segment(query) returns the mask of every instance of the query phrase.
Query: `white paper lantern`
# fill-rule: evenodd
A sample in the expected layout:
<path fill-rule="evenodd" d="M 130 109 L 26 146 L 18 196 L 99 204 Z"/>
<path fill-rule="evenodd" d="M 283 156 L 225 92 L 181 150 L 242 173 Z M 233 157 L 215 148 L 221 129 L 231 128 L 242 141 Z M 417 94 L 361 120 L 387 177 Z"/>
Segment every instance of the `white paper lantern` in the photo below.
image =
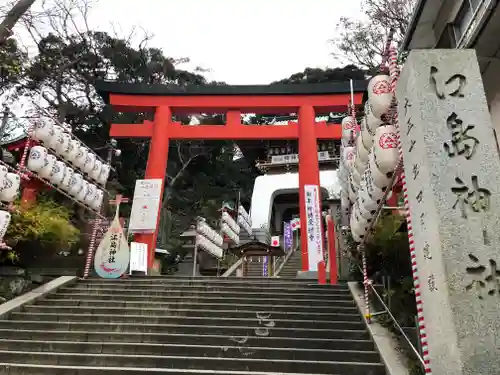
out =
<path fill-rule="evenodd" d="M 368 220 L 373 220 L 375 211 L 369 209 L 369 207 L 364 206 L 363 203 L 362 199 L 360 195 L 364 193 L 360 191 L 359 191 L 355 204 L 357 207 L 360 214 L 364 218 Z"/>
<path fill-rule="evenodd" d="M 93 209 L 98 210 L 99 210 L 102 204 L 104 195 L 103 191 L 99 189 L 97 189 L 94 195 L 94 198 L 90 205 Z"/>
<path fill-rule="evenodd" d="M 359 202 L 357 200 L 353 207 L 352 211 L 355 217 L 355 219 L 359 226 L 364 228 L 364 229 L 366 233 L 366 229 L 370 227 L 372 219 L 372 216 L 364 217 L 362 214 L 361 216 Z"/>
<path fill-rule="evenodd" d="M 19 193 L 20 187 L 20 178 L 19 174 L 7 172 L 2 189 L 0 191 L 0 201 L 5 202 L 13 202 L 17 197 Z"/>
<path fill-rule="evenodd" d="M 89 206 L 92 207 L 92 204 L 94 200 L 97 191 L 97 187 L 93 184 L 89 183 L 88 186 L 87 190 L 87 194 L 84 200 L 84 203 Z"/>
<path fill-rule="evenodd" d="M 372 149 L 369 156 L 369 161 L 367 166 L 367 170 L 375 186 L 376 186 L 380 189 L 385 190 L 389 185 L 391 181 L 391 179 L 387 177 L 387 175 L 379 171 L 378 167 L 375 163 L 373 148 Z"/>
<path fill-rule="evenodd" d="M 94 166 L 90 174 L 90 177 L 96 181 L 98 182 L 98 181 L 101 171 L 103 164 L 100 160 L 96 160 L 94 164 Z"/>
<path fill-rule="evenodd" d="M 68 192 L 71 196 L 76 197 L 82 188 L 83 182 L 83 176 L 79 173 L 74 172 L 69 183 L 69 187 Z"/>
<path fill-rule="evenodd" d="M 343 148 L 342 153 L 342 159 L 346 168 L 350 171 L 353 167 L 355 159 L 355 147 L 351 146 L 348 146 Z"/>
<path fill-rule="evenodd" d="M 356 217 L 353 209 L 353 212 L 351 212 L 350 221 L 350 227 L 352 236 L 354 241 L 358 243 L 362 242 L 364 237 L 365 237 L 366 232 L 362 226 L 356 221 Z"/>
<path fill-rule="evenodd" d="M 32 171 L 38 173 L 44 166 L 48 155 L 48 151 L 45 147 L 41 146 L 35 146 L 31 148 L 28 159 L 27 164 L 27 168 Z"/>
<path fill-rule="evenodd" d="M 60 161 L 56 161 L 53 166 L 52 171 L 49 177 L 49 181 L 53 184 L 59 186 L 62 182 L 64 178 L 65 174 L 66 166 L 63 162 Z"/>
<path fill-rule="evenodd" d="M 34 139 L 48 144 L 54 135 L 53 125 L 52 121 L 50 121 L 44 118 L 39 118 L 36 123 L 33 134 Z"/>
<path fill-rule="evenodd" d="M 8 170 L 6 166 L 0 165 L 0 187 L 4 186 L 4 185 L 6 182 Z"/>
<path fill-rule="evenodd" d="M 361 140 L 366 150 L 368 150 L 372 147 L 373 143 L 373 138 L 374 134 L 372 135 L 368 130 L 367 121 L 366 116 L 361 120 L 360 131 L 360 135 L 357 137 L 362 139 Z"/>
<path fill-rule="evenodd" d="M 52 173 L 52 168 L 53 170 L 54 165 L 57 160 L 55 156 L 48 154 L 46 158 L 45 157 L 44 165 L 40 171 L 38 173 L 39 176 L 47 180 L 49 180 Z"/>
<path fill-rule="evenodd" d="M 369 195 L 365 186 L 362 186 L 358 191 L 358 198 L 357 200 L 359 208 L 361 213 L 365 211 L 369 212 L 371 215 L 367 217 L 370 217 L 375 213 L 380 203 L 380 199 L 377 203 L 377 201 L 373 201 Z M 366 217 L 368 216 L 364 215 L 362 216 Z"/>
<path fill-rule="evenodd" d="M 70 145 L 71 140 L 71 136 L 63 131 L 62 131 L 59 136 L 56 143 L 55 150 L 56 154 L 62 157 L 66 156 L 68 150 Z"/>
<path fill-rule="evenodd" d="M 65 173 L 62 181 L 60 185 L 61 189 L 68 192 L 70 190 L 71 186 L 71 182 L 74 175 L 74 171 L 71 167 L 67 166 L 66 165 L 65 172 Z"/>
<path fill-rule="evenodd" d="M 109 177 L 110 171 L 110 165 L 106 164 L 103 164 L 101 168 L 101 171 L 98 178 L 98 182 L 102 185 L 106 185 L 107 181 Z"/>
<path fill-rule="evenodd" d="M 393 172 L 397 165 L 399 160 L 399 155 L 397 145 L 397 131 L 395 127 L 391 125 L 387 125 L 377 128 L 374 140 L 373 151 L 374 149 L 374 159 L 378 169 L 383 173 L 390 175 Z"/>
<path fill-rule="evenodd" d="M 56 150 L 59 140 L 60 136 L 62 135 L 63 131 L 61 127 L 57 125 L 53 125 L 52 131 L 48 140 L 46 144 L 49 149 Z"/>
<path fill-rule="evenodd" d="M 82 179 L 82 182 L 81 187 L 76 196 L 76 199 L 80 202 L 85 203 L 85 197 L 86 197 L 88 193 L 89 183 L 86 181 Z"/>
<path fill-rule="evenodd" d="M 352 177 L 352 182 L 356 188 L 356 192 L 359 187 L 361 179 L 361 177 L 357 169 L 353 168 L 353 169 L 351 173 Z"/>
<path fill-rule="evenodd" d="M 234 244 L 238 245 L 239 243 L 239 236 L 232 230 L 228 224 L 224 222 L 221 226 L 221 232 L 225 234 Z"/>
<path fill-rule="evenodd" d="M 229 227 L 237 234 L 239 234 L 239 227 L 236 222 L 227 212 L 223 212 L 222 215 L 222 221 L 228 224 Z"/>
<path fill-rule="evenodd" d="M 383 115 L 389 111 L 393 96 L 391 92 L 391 80 L 389 76 L 381 74 L 373 77 L 370 81 L 368 85 L 368 95 L 370 102 L 371 108 L 374 116 L 379 118 Z"/>
<path fill-rule="evenodd" d="M 356 140 L 356 152 L 357 158 L 359 158 L 361 162 L 365 165 L 367 164 L 368 160 L 369 149 L 366 149 L 363 143 L 362 138 L 360 135 Z"/>
<path fill-rule="evenodd" d="M 76 155 L 73 161 L 73 164 L 83 171 L 87 160 L 88 153 L 88 149 L 84 146 L 79 143 L 78 150 Z"/>
<path fill-rule="evenodd" d="M 11 220 L 11 215 L 9 212 L 5 211 L 0 211 L 0 241 L 3 241 L 3 239 L 6 233 Z"/>
<path fill-rule="evenodd" d="M 377 117 L 373 114 L 372 107 L 370 100 L 369 100 L 367 101 L 366 101 L 364 106 L 365 118 L 365 122 L 364 126 L 366 126 L 367 132 L 373 137 L 375 134 L 376 129 L 380 126 L 383 125 L 383 121 L 378 117 Z"/>
<path fill-rule="evenodd" d="M 200 234 L 199 233 L 196 237 L 196 245 L 198 246 L 207 252 L 218 258 L 222 258 L 223 256 L 223 249 L 220 247 L 223 245 L 219 246 L 218 246 Z"/>
<path fill-rule="evenodd" d="M 348 193 L 349 199 L 352 205 L 355 202 L 356 198 L 356 192 L 357 194 L 356 188 L 352 181 L 352 178 L 349 179 L 348 188 Z"/>
<path fill-rule="evenodd" d="M 87 156 L 84 168 L 84 172 L 89 176 L 93 169 L 96 161 L 96 155 L 90 150 L 89 149 Z"/>
<path fill-rule="evenodd" d="M 348 177 L 348 171 L 343 162 L 340 162 L 339 164 L 338 173 L 337 173 L 339 180 L 343 181 L 347 181 Z"/>
<path fill-rule="evenodd" d="M 350 142 L 354 140 L 356 133 L 357 122 L 356 121 L 352 116 L 346 116 L 342 121 L 342 140 L 344 144 L 344 145 L 348 145 Z"/>
<path fill-rule="evenodd" d="M 371 169 L 368 167 L 363 175 L 361 179 L 361 185 L 366 191 L 371 200 L 377 203 L 379 203 L 382 198 L 384 197 L 384 193 L 386 190 L 386 188 L 382 188 L 382 189 L 376 186 L 373 180 L 371 173 Z"/>
<path fill-rule="evenodd" d="M 68 146 L 64 152 L 63 153 L 62 157 L 69 162 L 73 164 L 76 157 L 78 153 L 80 144 L 79 141 L 78 141 L 74 139 L 70 139 Z"/>

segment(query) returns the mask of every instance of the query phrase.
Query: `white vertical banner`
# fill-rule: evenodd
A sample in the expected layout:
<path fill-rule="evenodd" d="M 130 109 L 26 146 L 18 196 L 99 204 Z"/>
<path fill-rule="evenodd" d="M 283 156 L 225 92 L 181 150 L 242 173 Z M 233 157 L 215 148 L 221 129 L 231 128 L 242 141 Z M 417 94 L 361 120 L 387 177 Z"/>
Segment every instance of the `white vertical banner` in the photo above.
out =
<path fill-rule="evenodd" d="M 306 232 L 308 248 L 308 255 L 309 271 L 317 271 L 319 262 L 324 260 L 323 253 L 323 243 L 321 229 L 321 222 L 322 218 L 320 204 L 319 187 L 316 185 L 304 185 L 305 195 L 306 221 Z"/>
<path fill-rule="evenodd" d="M 129 272 L 131 275 L 133 271 L 138 271 L 143 272 L 147 275 L 148 270 L 147 251 L 147 244 L 134 242 L 130 242 L 130 268 Z"/>
<path fill-rule="evenodd" d="M 128 231 L 131 233 L 154 233 L 156 230 L 160 202 L 162 191 L 162 179 L 146 179 L 144 180 L 136 180 L 136 184 L 134 194 L 132 205 Z"/>

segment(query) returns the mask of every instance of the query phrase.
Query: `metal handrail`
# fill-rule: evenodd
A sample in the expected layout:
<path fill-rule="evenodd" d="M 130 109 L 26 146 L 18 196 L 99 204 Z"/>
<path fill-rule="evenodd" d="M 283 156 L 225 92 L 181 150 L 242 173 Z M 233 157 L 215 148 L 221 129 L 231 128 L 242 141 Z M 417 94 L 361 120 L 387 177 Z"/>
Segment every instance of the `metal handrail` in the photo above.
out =
<path fill-rule="evenodd" d="M 225 273 L 220 276 L 221 277 L 228 277 L 232 275 L 238 268 L 243 262 L 243 257 L 242 257 L 234 263 L 233 264 Z"/>
<path fill-rule="evenodd" d="M 284 257 L 283 256 L 283 261 L 279 266 L 274 273 L 273 277 L 278 277 L 281 271 L 285 265 L 292 254 L 297 250 L 299 246 L 298 245 L 293 249 Z"/>
<path fill-rule="evenodd" d="M 392 320 L 394 325 L 398 330 L 404 338 L 416 356 L 420 363 L 424 366 L 424 361 L 419 351 L 415 347 L 412 343 L 410 339 L 396 319 L 375 288 L 370 282 L 369 285 L 372 291 L 377 297 L 385 311 Z M 361 274 L 363 271 L 360 265 L 353 259 Z"/>

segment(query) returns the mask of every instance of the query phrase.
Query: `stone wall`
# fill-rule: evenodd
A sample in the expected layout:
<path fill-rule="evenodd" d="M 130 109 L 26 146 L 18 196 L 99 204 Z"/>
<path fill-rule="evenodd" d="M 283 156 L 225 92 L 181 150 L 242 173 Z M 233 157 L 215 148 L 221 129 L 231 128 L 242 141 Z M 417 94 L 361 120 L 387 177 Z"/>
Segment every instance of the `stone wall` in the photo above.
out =
<path fill-rule="evenodd" d="M 22 268 L 15 267 L 0 266 L 0 303 L 3 303 L 38 287 L 54 279 L 54 276 L 43 276 L 36 274 L 31 274 Z"/>

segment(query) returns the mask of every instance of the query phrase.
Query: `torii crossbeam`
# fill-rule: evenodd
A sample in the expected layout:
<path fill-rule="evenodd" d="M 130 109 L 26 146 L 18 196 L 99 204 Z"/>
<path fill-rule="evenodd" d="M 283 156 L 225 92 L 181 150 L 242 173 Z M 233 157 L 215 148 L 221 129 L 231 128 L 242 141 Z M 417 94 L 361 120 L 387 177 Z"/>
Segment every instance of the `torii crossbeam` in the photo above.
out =
<path fill-rule="evenodd" d="M 164 187 L 167 167 L 169 144 L 170 140 L 270 140 L 275 139 L 292 140 L 297 139 L 299 146 L 299 193 L 301 222 L 306 222 L 306 213 L 304 185 L 320 185 L 317 149 L 317 139 L 333 139 L 337 140 L 341 138 L 341 126 L 337 124 L 315 123 L 316 113 L 345 112 L 351 97 L 349 82 L 321 84 L 299 84 L 256 86 L 211 86 L 183 87 L 159 85 L 125 84 L 103 81 L 96 84 L 99 94 L 118 111 L 154 112 L 154 120 L 138 124 L 111 124 L 110 136 L 116 138 L 151 138 L 151 143 L 146 170 L 145 179 L 161 179 Z M 298 113 L 298 122 L 285 125 L 246 125 L 241 123 L 241 113 L 274 114 Z M 173 121 L 172 116 L 176 114 L 198 114 L 201 113 L 226 113 L 226 124 L 216 125 L 184 125 Z M 135 242 L 147 243 L 149 250 L 149 268 L 153 265 L 157 232 L 149 234 L 136 234 Z M 366 87 L 365 81 L 355 81 L 354 86 L 354 104 L 360 106 Z M 306 236 L 301 237 L 302 258 L 302 270 L 309 270 L 308 257 L 308 245 Z"/>

